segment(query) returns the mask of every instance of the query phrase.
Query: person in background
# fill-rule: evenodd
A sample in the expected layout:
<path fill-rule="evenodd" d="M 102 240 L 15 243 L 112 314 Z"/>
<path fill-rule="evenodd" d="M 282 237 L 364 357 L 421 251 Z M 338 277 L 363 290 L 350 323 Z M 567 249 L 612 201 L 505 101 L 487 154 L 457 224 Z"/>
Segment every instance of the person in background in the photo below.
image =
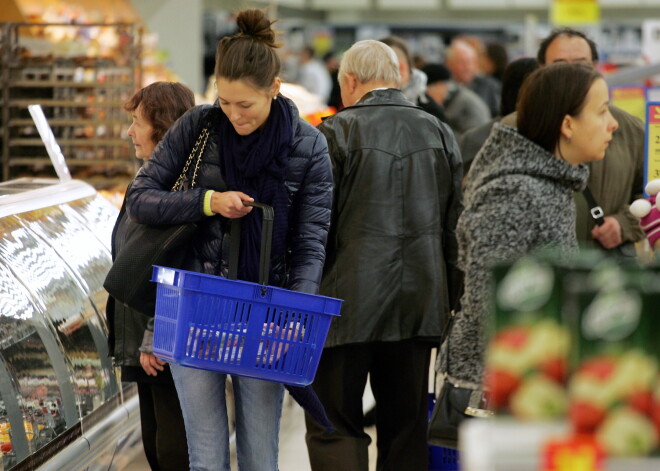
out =
<path fill-rule="evenodd" d="M 395 51 L 398 59 L 401 82 L 400 88 L 406 98 L 443 122 L 447 122 L 447 118 L 442 105 L 431 98 L 426 91 L 427 77 L 420 69 L 414 68 L 410 52 L 406 41 L 399 37 L 395 36 L 390 36 L 380 40 Z"/>
<path fill-rule="evenodd" d="M 332 83 L 332 87 L 327 104 L 329 106 L 333 107 L 337 110 L 342 109 L 341 95 L 338 77 L 339 59 L 334 51 L 330 51 L 324 55 L 323 59 L 326 67 L 331 77 Z"/>
<path fill-rule="evenodd" d="M 524 80 L 528 75 L 539 67 L 538 61 L 534 58 L 519 58 L 508 65 L 504 73 L 502 83 L 502 91 L 500 109 L 500 114 L 482 125 L 469 130 L 463 134 L 459 140 L 459 145 L 464 164 L 464 176 L 467 178 L 470 166 L 476 155 L 486 140 L 490 133 L 494 123 L 499 121 L 502 117 L 514 112 L 516 105 L 520 88 Z"/>
<path fill-rule="evenodd" d="M 485 102 L 489 109 L 491 116 L 496 116 L 499 111 L 501 91 L 501 86 L 499 82 L 491 77 L 481 74 L 478 61 L 478 53 L 472 45 L 466 40 L 456 37 L 447 49 L 445 64 L 451 72 L 453 80 L 460 84 L 465 86 L 473 91 Z"/>
<path fill-rule="evenodd" d="M 262 215 L 243 203 L 255 201 L 274 207 L 274 220 L 268 285 L 314 294 L 318 292 L 325 256 L 325 244 L 329 228 L 332 199 L 332 170 L 325 137 L 300 117 L 294 103 L 280 94 L 280 64 L 272 23 L 259 8 L 240 11 L 237 16 L 238 34 L 223 38 L 217 45 L 215 72 L 218 100 L 215 104 L 198 106 L 187 113 L 170 129 L 136 178 L 127 196 L 128 211 L 137 222 L 149 224 L 176 224 L 194 221 L 199 225 L 187 269 L 218 276 L 227 276 L 230 246 L 230 224 L 232 219 L 242 218 L 238 271 L 238 279 L 258 283 Z M 212 470 L 230 471 L 230 440 L 225 389 L 227 374 L 171 364 L 170 368 L 178 391 L 187 433 L 191 471 Z M 239 469 L 246 471 L 273 471 L 278 469 L 278 439 L 284 388 L 280 383 L 232 375 L 236 420 L 236 450 Z M 175 192 L 169 191 L 179 174 L 190 151 L 204 128 L 209 134 L 194 188 Z"/>
<path fill-rule="evenodd" d="M 336 428 L 335 433 L 328 433 L 306 415 L 306 439 L 312 471 L 368 471 L 369 434 L 364 433 L 362 399 L 368 377 L 377 404 L 376 423 L 378 455 L 376 468 L 381 471 L 425 471 L 429 468 L 426 432 L 428 420 L 428 378 L 431 349 L 438 344 L 444 326 L 461 293 L 461 274 L 455 267 L 456 247 L 454 229 L 461 207 L 462 164 L 453 134 L 447 125 L 410 103 L 399 89 L 400 78 L 399 65 L 395 52 L 381 41 L 357 41 L 342 57 L 339 74 L 344 109 L 325 120 L 318 128 L 327 138 L 333 165 L 335 186 L 331 230 L 320 294 L 343 299 L 342 316 L 333 319 L 313 385 Z"/>
<path fill-rule="evenodd" d="M 421 54 L 413 54 L 412 56 L 412 60 L 413 66 L 415 69 L 422 70 L 423 68 L 427 63 L 427 61 L 425 57 Z"/>
<path fill-rule="evenodd" d="M 578 64 L 559 64 L 540 68 L 531 74 L 523 84 L 517 109 L 517 130 L 496 122 L 489 138 L 473 162 L 465 191 L 465 208 L 458 221 L 459 265 L 465 276 L 465 291 L 461 299 L 461 311 L 456 314 L 453 325 L 436 364 L 437 375 L 468 389 L 482 390 L 484 361 L 485 329 L 490 320 L 492 267 L 501 262 L 512 262 L 539 249 L 553 248 L 563 257 L 573 256 L 579 250 L 574 228 L 575 210 L 572 193 L 585 188 L 589 173 L 586 163 L 602 160 L 619 126 L 609 110 L 608 86 L 601 75 L 592 67 Z"/>
<path fill-rule="evenodd" d="M 150 467 L 153 471 L 164 470 L 180 471 L 188 469 L 188 454 L 184 423 L 178 397 L 169 367 L 151 353 L 139 351 L 144 339 L 150 339 L 153 331 L 153 313 L 142 313 L 128 307 L 110 297 L 106 310 L 108 319 L 110 352 L 116 364 L 121 366 L 121 381 L 137 382 L 143 448 Z M 123 106 L 132 115 L 132 123 L 127 131 L 132 140 L 137 158 L 146 161 L 171 125 L 184 113 L 195 105 L 194 93 L 182 83 L 155 82 L 136 92 Z M 133 224 L 123 205 L 112 233 L 112 248 L 113 258 L 120 251 L 129 225 Z"/>
<path fill-rule="evenodd" d="M 644 175 L 644 125 L 642 121 L 617 107 L 610 104 L 609 110 L 619 124 L 618 129 L 604 159 L 588 164 L 590 171 L 588 186 L 595 200 L 602 209 L 605 216 L 603 225 L 596 225 L 591 215 L 589 206 L 582 192 L 575 194 L 577 212 L 576 227 L 578 241 L 584 246 L 608 250 L 635 257 L 634 242 L 642 240 L 644 236 L 637 219 L 630 213 L 629 204 L 642 195 Z M 541 43 L 536 57 L 542 66 L 563 62 L 587 64 L 595 68 L 599 59 L 596 44 L 583 33 L 571 28 L 554 29 Z M 505 124 L 515 126 L 516 119 L 515 115 L 508 115 L 501 120 Z"/>
<path fill-rule="evenodd" d="M 502 43 L 498 42 L 490 42 L 485 45 L 485 52 L 482 59 L 481 70 L 486 75 L 492 77 L 501 83 L 503 81 L 505 69 L 509 63 L 508 51 Z"/>
<path fill-rule="evenodd" d="M 323 103 L 328 103 L 332 89 L 332 81 L 330 73 L 324 64 L 316 58 L 314 49 L 310 46 L 304 46 L 299 55 L 299 62 L 298 83 L 310 92 L 316 95 L 321 99 Z"/>
<path fill-rule="evenodd" d="M 447 122 L 454 132 L 457 140 L 468 130 L 488 122 L 491 117 L 489 109 L 481 98 L 469 89 L 453 81 L 449 69 L 442 64 L 427 64 L 423 70 L 428 79 L 426 92 L 437 102 L 442 104 L 447 118 Z"/>

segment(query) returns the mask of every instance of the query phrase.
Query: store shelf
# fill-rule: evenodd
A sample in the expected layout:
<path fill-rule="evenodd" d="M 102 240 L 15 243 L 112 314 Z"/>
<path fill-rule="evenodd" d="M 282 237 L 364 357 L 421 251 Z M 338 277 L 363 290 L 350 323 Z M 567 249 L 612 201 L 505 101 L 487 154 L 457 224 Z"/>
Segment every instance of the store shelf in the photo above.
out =
<path fill-rule="evenodd" d="M 91 138 L 81 138 L 75 139 L 58 139 L 58 144 L 61 146 L 76 146 L 80 147 L 95 146 L 114 146 L 121 147 L 126 144 L 126 139 L 113 139 Z M 43 141 L 39 138 L 14 138 L 9 141 L 9 147 L 34 146 L 39 146 L 43 145 Z"/>
<path fill-rule="evenodd" d="M 10 87 L 31 88 L 29 87 L 40 88 L 60 87 L 69 88 L 106 88 L 116 87 L 121 88 L 125 87 L 125 83 L 117 82 L 89 82 L 48 80 L 44 81 L 24 80 L 20 80 L 9 84 Z"/>
<path fill-rule="evenodd" d="M 114 166 L 118 166 L 126 164 L 126 159 L 114 159 L 104 158 L 102 159 L 73 159 L 66 162 L 70 166 L 95 166 L 99 167 L 111 165 Z M 12 157 L 11 159 L 10 166 L 44 165 L 50 165 L 51 163 L 50 158 L 34 157 Z M 130 163 L 134 165 L 134 161 Z"/>
<path fill-rule="evenodd" d="M 123 110 L 123 106 L 139 86 L 141 73 L 141 31 L 135 24 L 48 24 L 0 23 L 0 144 L 3 180 L 33 174 L 42 174 L 48 170 L 50 160 L 27 110 L 28 105 L 37 104 L 42 107 L 68 165 L 82 171 L 91 178 L 97 173 L 103 176 L 111 166 L 113 174 L 132 176 L 137 168 L 127 130 L 130 124 L 130 115 Z M 99 43 L 98 37 L 92 38 L 87 33 L 91 26 L 105 30 L 104 35 L 110 38 L 105 45 Z M 56 31 L 65 38 L 55 38 L 49 31 Z"/>
<path fill-rule="evenodd" d="M 60 119 L 54 118 L 48 120 L 50 127 L 63 126 L 80 126 L 80 119 Z M 101 125 L 109 126 L 110 125 L 124 125 L 127 120 L 86 120 L 85 125 L 95 127 Z M 32 126 L 34 123 L 32 119 L 10 119 L 8 123 L 9 126 Z"/>
<path fill-rule="evenodd" d="M 67 100 L 49 99 L 9 99 L 8 103 L 10 107 L 16 107 L 27 108 L 27 106 L 34 104 L 39 104 L 43 107 L 69 107 L 73 108 L 80 107 L 86 108 L 91 106 L 96 107 L 104 107 L 117 108 L 122 106 L 124 102 L 122 101 L 88 102 Z"/>

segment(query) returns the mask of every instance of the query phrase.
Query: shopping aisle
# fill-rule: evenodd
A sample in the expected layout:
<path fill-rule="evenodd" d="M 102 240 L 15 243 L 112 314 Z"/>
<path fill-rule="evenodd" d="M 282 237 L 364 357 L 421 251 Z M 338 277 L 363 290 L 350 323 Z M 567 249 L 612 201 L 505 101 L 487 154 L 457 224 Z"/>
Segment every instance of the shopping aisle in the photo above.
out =
<path fill-rule="evenodd" d="M 304 415 L 302 408 L 292 401 L 290 397 L 286 395 L 280 434 L 280 456 L 279 465 L 280 471 L 311 471 L 308 459 L 304 436 L 305 432 Z M 140 454 L 124 471 L 148 471 L 149 467 L 143 454 Z M 372 437 L 372 443 L 370 446 L 370 471 L 375 471 L 376 450 L 375 443 L 375 429 L 372 427 L 366 430 Z M 372 400 L 369 396 L 367 403 L 370 405 Z M 236 465 L 233 462 L 234 470 Z"/>
<path fill-rule="evenodd" d="M 311 471 L 304 437 L 305 433 L 304 412 L 295 402 L 291 401 L 291 403 L 285 403 L 287 410 L 283 415 L 281 426 L 280 439 L 280 456 L 279 465 L 280 471 Z M 375 431 L 375 427 L 371 427 L 366 430 L 372 438 L 372 443 L 369 450 L 370 460 L 370 471 L 374 471 L 376 462 Z M 286 401 L 291 400 L 287 396 Z"/>

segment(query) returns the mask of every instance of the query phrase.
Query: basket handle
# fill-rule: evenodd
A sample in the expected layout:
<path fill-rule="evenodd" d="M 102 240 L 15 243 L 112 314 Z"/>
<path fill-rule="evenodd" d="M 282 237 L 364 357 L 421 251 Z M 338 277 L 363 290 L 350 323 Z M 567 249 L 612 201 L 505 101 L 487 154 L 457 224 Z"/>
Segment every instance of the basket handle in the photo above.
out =
<path fill-rule="evenodd" d="M 250 206 L 261 209 L 262 213 L 262 229 L 260 255 L 259 278 L 259 283 L 264 286 L 268 285 L 270 259 L 274 216 L 274 211 L 272 207 L 263 203 L 243 201 L 244 206 Z M 231 231 L 229 268 L 228 279 L 235 280 L 237 279 L 238 264 L 242 218 L 237 218 L 232 220 Z"/>

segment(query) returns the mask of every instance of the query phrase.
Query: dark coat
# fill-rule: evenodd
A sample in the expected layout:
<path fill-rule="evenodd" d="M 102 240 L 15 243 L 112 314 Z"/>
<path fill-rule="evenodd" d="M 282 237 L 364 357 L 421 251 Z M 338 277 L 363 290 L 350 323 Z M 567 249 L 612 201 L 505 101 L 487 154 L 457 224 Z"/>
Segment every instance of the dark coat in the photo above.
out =
<path fill-rule="evenodd" d="M 140 353 L 139 349 L 143 341 L 144 334 L 151 317 L 118 302 L 110 295 L 106 307 L 109 333 L 108 338 L 109 354 L 114 360 L 114 364 L 121 367 L 122 381 L 133 381 L 174 385 L 168 365 L 164 371 L 155 376 L 148 376 L 142 368 L 140 362 Z M 111 249 L 113 261 L 121 247 L 128 227 L 132 223 L 129 219 L 123 205 L 113 228 L 111 240 Z"/>
<path fill-rule="evenodd" d="M 193 108 L 182 116 L 169 130 L 153 152 L 152 156 L 139 171 L 127 196 L 127 207 L 131 217 L 141 223 L 158 224 L 173 224 L 198 221 L 200 229 L 194 240 L 194 251 L 188 269 L 210 274 L 226 276 L 228 270 L 229 220 L 219 215 L 208 217 L 203 213 L 203 201 L 206 190 L 229 191 L 222 177 L 220 163 L 222 158 L 217 141 L 218 120 L 222 112 L 218 106 L 204 105 Z M 325 138 L 312 126 L 300 118 L 294 104 L 284 97 L 279 97 L 288 102 L 294 112 L 292 149 L 289 156 L 285 182 L 289 195 L 289 231 L 287 235 L 288 250 L 285 259 L 270 260 L 274 275 L 270 284 L 308 293 L 317 294 L 325 256 L 325 245 L 329 226 L 332 200 L 332 174 Z M 210 134 L 203 155 L 195 188 L 177 192 L 169 191 L 179 175 L 186 159 L 204 126 L 209 126 Z"/>
<path fill-rule="evenodd" d="M 455 228 L 461 208 L 462 161 L 452 132 L 446 125 L 408 101 L 398 89 L 370 91 L 358 104 L 346 108 L 323 122 L 319 128 L 327 138 L 333 165 L 335 188 L 332 223 L 321 294 L 343 299 L 342 316 L 333 321 L 325 347 L 372 341 L 396 341 L 413 338 L 438 341 L 449 311 L 454 308 L 461 291 L 460 272 L 456 269 L 457 249 Z"/>

